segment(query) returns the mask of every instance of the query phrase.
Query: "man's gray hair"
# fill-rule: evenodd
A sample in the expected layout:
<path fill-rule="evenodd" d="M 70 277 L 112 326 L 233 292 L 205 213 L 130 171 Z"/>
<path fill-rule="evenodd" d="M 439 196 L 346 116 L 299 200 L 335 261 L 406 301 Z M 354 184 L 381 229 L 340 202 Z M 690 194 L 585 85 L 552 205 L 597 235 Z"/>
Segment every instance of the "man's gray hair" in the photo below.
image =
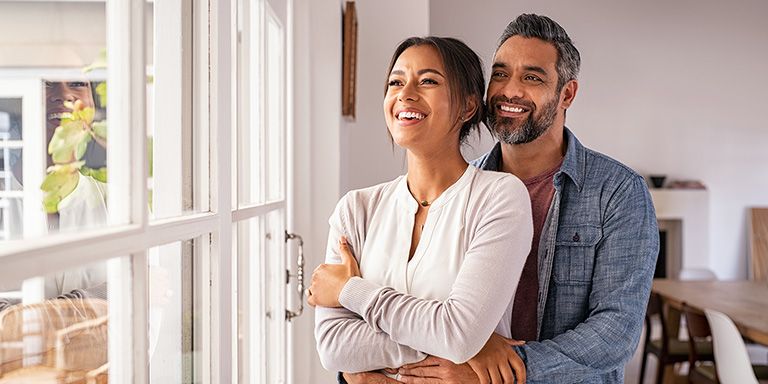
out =
<path fill-rule="evenodd" d="M 536 38 L 545 41 L 554 45 L 558 53 L 558 59 L 556 64 L 556 68 L 558 75 L 558 83 L 557 90 L 559 91 L 568 81 L 577 79 L 580 66 L 580 55 L 567 33 L 558 23 L 547 17 L 534 14 L 521 14 L 514 20 L 508 24 L 499 40 L 497 50 L 511 37 L 518 35 L 527 38 Z"/>

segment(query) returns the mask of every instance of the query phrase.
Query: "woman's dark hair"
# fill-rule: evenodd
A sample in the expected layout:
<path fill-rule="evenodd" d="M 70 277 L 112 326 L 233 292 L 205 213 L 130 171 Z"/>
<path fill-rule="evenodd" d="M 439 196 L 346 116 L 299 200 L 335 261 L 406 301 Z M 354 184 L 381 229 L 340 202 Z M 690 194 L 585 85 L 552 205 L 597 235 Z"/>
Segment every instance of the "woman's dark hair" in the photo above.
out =
<path fill-rule="evenodd" d="M 484 110 L 483 103 L 485 84 L 481 61 L 477 54 L 463 42 L 454 38 L 429 36 L 427 37 L 410 37 L 399 44 L 393 55 L 387 71 L 387 78 L 400 55 L 408 48 L 416 46 L 428 45 L 434 47 L 439 53 L 445 67 L 452 107 L 463 106 L 469 100 L 474 100 L 476 107 L 476 112 L 461 126 L 459 139 L 462 144 L 473 129 L 479 131 L 479 124 L 484 120 Z M 385 95 L 388 87 L 387 81 L 385 81 Z M 457 110 L 459 116 L 464 110 Z"/>

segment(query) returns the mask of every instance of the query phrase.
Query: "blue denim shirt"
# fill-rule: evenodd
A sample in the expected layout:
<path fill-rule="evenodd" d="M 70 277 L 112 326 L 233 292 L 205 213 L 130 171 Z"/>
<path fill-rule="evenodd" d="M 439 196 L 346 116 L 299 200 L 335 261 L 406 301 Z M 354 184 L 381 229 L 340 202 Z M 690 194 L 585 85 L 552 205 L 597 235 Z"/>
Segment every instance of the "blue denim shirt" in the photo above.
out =
<path fill-rule="evenodd" d="M 526 365 L 527 382 L 531 384 L 548 383 L 624 383 L 624 367 L 634 353 L 639 340 L 659 248 L 657 221 L 651 198 L 643 178 L 628 167 L 600 153 L 585 148 L 567 127 L 564 131 L 567 148 L 561 168 L 553 178 L 555 193 L 541 235 L 538 254 L 539 291 L 538 304 L 538 340 L 516 348 Z M 498 143 L 491 151 L 473 162 L 476 167 L 497 172 L 501 163 L 501 147 Z M 344 382 L 339 373 L 339 382 Z"/>
<path fill-rule="evenodd" d="M 659 249 L 658 228 L 653 204 L 644 179 L 634 171 L 613 159 L 584 147 L 567 127 L 564 131 L 567 148 L 561 169 L 554 177 L 555 194 L 540 238 L 538 258 L 539 287 L 538 310 L 538 340 L 516 348 L 527 366 L 527 383 L 624 383 L 624 367 L 634 353 L 638 343 Z M 479 168 L 497 171 L 501 163 L 501 145 L 497 144 L 490 152 L 472 163 Z"/>

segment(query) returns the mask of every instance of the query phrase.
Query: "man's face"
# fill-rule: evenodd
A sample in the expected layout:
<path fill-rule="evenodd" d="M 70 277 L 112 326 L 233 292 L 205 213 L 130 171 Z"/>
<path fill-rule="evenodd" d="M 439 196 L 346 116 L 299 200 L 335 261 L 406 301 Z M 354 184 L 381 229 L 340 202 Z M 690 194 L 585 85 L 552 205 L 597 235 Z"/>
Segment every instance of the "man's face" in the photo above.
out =
<path fill-rule="evenodd" d="M 48 130 L 52 136 L 52 131 L 60 125 L 61 114 L 72 111 L 64 106 L 65 101 L 73 102 L 80 99 L 83 103 L 84 107 L 94 107 L 94 102 L 90 82 L 86 81 L 51 81 L 46 83 L 46 117 Z"/>
<path fill-rule="evenodd" d="M 560 91 L 557 87 L 558 79 L 556 65 L 558 57 L 556 48 L 551 44 L 535 38 L 526 38 L 519 36 L 513 36 L 505 41 L 496 53 L 487 92 L 488 122 L 491 129 L 503 143 L 518 144 L 528 143 L 539 137 L 551 127 L 558 116 L 561 104 Z"/>

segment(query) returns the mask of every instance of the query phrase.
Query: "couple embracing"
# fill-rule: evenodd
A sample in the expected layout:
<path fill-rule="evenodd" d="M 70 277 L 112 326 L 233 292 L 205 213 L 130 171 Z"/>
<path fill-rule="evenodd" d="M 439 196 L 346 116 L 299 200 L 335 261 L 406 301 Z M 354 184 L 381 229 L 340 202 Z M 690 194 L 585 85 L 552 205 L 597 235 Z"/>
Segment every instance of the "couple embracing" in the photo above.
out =
<path fill-rule="evenodd" d="M 562 26 L 542 15 L 522 14 L 508 25 L 499 40 L 487 84 L 478 55 L 457 39 L 436 37 L 408 38 L 395 49 L 387 74 L 383 110 L 391 139 L 406 150 L 408 173 L 392 181 L 348 193 L 341 199 L 331 217 L 326 262 L 314 271 L 307 301 L 316 307 L 316 346 L 324 367 L 339 372 L 340 383 L 623 383 L 624 367 L 637 346 L 658 252 L 658 231 L 652 202 L 643 178 L 617 161 L 584 147 L 565 125 L 566 112 L 577 95 L 580 55 Z M 468 165 L 460 151 L 461 144 L 484 121 L 498 142 L 488 153 Z"/>

